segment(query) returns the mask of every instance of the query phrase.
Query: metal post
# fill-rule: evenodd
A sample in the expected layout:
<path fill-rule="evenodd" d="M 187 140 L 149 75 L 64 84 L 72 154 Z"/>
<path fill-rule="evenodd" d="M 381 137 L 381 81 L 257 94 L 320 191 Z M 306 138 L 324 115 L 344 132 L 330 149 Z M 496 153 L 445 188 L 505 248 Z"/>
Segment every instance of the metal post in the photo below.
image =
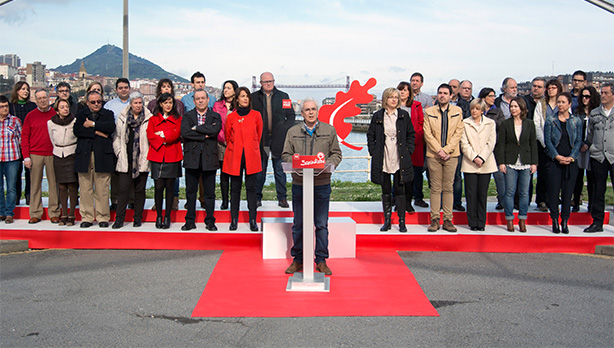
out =
<path fill-rule="evenodd" d="M 128 13 L 128 0 L 124 0 L 123 17 L 123 57 L 122 64 L 123 68 L 122 77 L 129 79 L 129 39 L 128 26 L 129 20 Z"/>
<path fill-rule="evenodd" d="M 314 200 L 314 168 L 307 168 L 303 170 L 303 279 L 307 282 L 312 282 L 314 279 Z"/>

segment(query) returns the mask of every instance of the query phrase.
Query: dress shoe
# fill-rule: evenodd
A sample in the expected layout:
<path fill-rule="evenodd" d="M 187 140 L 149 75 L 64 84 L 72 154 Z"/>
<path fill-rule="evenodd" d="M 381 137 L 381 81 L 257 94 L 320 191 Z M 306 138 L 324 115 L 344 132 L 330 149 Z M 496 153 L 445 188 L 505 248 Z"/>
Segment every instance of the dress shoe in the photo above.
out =
<path fill-rule="evenodd" d="M 86 221 L 82 222 L 81 221 L 80 227 L 83 228 L 88 228 L 94 225 L 90 222 L 84 222 Z"/>
<path fill-rule="evenodd" d="M 478 227 L 477 226 L 476 231 L 480 231 L 481 232 L 485 231 L 485 228 L 483 227 Z"/>
<path fill-rule="evenodd" d="M 526 229 L 526 220 L 520 219 L 519 222 L 519 230 L 520 232 L 524 232 L 528 231 Z"/>
<path fill-rule="evenodd" d="M 454 226 L 450 220 L 444 220 L 444 223 L 442 227 L 445 230 L 449 232 L 457 232 L 457 228 Z"/>
<path fill-rule="evenodd" d="M 107 228 L 109 227 L 109 223 L 107 222 L 99 222 L 98 225 L 100 228 Z"/>
<path fill-rule="evenodd" d="M 116 203 L 112 203 L 111 205 L 110 203 L 110 211 L 116 211 L 117 209 L 117 205 Z"/>
<path fill-rule="evenodd" d="M 289 208 L 289 205 L 286 199 L 282 199 L 278 201 L 278 206 L 279 206 L 283 208 Z"/>
<path fill-rule="evenodd" d="M 473 231 L 478 231 L 478 228 L 476 227 L 470 227 L 470 230 Z"/>
<path fill-rule="evenodd" d="M 67 217 L 65 216 L 61 217 L 60 216 L 60 220 L 58 224 L 60 226 L 65 226 L 67 221 Z"/>
<path fill-rule="evenodd" d="M 603 228 L 602 225 L 599 225 L 595 223 L 594 223 L 585 229 L 584 230 L 585 233 L 590 233 L 603 232 Z"/>
<path fill-rule="evenodd" d="M 229 208 L 228 201 L 229 200 L 222 200 L 222 202 L 220 206 L 220 210 L 227 210 Z"/>
<path fill-rule="evenodd" d="M 3 215 L 1 216 L 0 217 L 0 221 L 4 221 L 6 218 L 7 217 Z"/>
<path fill-rule="evenodd" d="M 514 227 L 513 220 L 507 220 L 507 231 L 510 232 L 514 232 Z"/>
<path fill-rule="evenodd" d="M 164 221 L 162 227 L 164 229 L 168 229 L 170 228 L 171 220 L 169 216 L 165 216 L 164 219 Z"/>
<path fill-rule="evenodd" d="M 186 231 L 193 230 L 191 229 L 196 229 L 196 225 L 194 223 L 190 223 L 186 222 L 181 228 L 181 230 Z"/>
<path fill-rule="evenodd" d="M 75 218 L 74 216 L 70 216 L 67 218 L 66 225 L 69 226 L 74 226 Z"/>
<path fill-rule="evenodd" d="M 440 227 L 439 220 L 440 219 L 432 219 L 431 222 L 431 224 L 427 229 L 428 232 L 434 232 L 438 231 Z"/>
<path fill-rule="evenodd" d="M 566 220 L 561 220 L 561 233 L 564 234 L 569 234 L 568 221 Z"/>
<path fill-rule="evenodd" d="M 142 223 L 141 219 L 137 219 L 135 218 L 133 222 L 133 227 L 139 227 L 143 224 Z"/>
<path fill-rule="evenodd" d="M 538 210 L 542 212 L 548 212 L 549 209 L 548 208 L 546 203 L 544 202 L 540 202 L 538 206 Z"/>
<path fill-rule="evenodd" d="M 40 218 L 32 217 L 34 218 L 30 218 L 28 222 L 30 224 L 34 224 L 40 222 L 41 220 Z"/>
<path fill-rule="evenodd" d="M 58 217 L 52 217 L 50 220 L 51 223 L 58 223 L 60 222 L 60 218 Z"/>
<path fill-rule="evenodd" d="M 214 225 L 216 224 L 212 222 L 207 224 L 206 225 L 206 229 L 209 231 L 217 231 L 218 229 L 216 225 Z"/>
<path fill-rule="evenodd" d="M 251 231 L 255 232 L 259 230 L 256 220 L 254 219 L 255 220 L 251 220 L 249 221 L 250 229 Z"/>
<path fill-rule="evenodd" d="M 576 213 L 580 211 L 580 207 L 578 205 L 574 205 L 571 210 L 571 212 Z"/>
<path fill-rule="evenodd" d="M 157 209 L 155 208 L 157 208 L 155 203 L 151 208 L 151 210 L 156 211 Z"/>
<path fill-rule="evenodd" d="M 560 229 L 558 221 L 558 219 L 554 219 L 556 220 L 552 220 L 552 231 L 553 233 L 558 234 L 560 233 Z"/>
<path fill-rule="evenodd" d="M 161 229 L 163 226 L 163 218 L 162 216 L 158 216 L 156 219 L 155 227 L 158 229 Z"/>
<path fill-rule="evenodd" d="M 125 222 L 121 220 L 117 220 L 113 223 L 112 228 L 113 229 L 118 229 L 123 227 L 124 223 Z"/>
<path fill-rule="evenodd" d="M 291 264 L 285 271 L 286 274 L 292 274 L 296 272 L 299 272 L 303 270 L 303 264 L 296 261 L 293 261 Z"/>
<path fill-rule="evenodd" d="M 412 206 L 410 202 L 408 202 L 406 206 L 406 212 L 409 213 L 415 213 L 415 210 L 413 206 Z"/>
<path fill-rule="evenodd" d="M 238 226 L 238 219 L 236 218 L 232 218 L 229 226 L 229 230 L 233 231 L 237 230 Z"/>
<path fill-rule="evenodd" d="M 262 201 L 261 200 L 257 200 L 257 207 L 261 207 L 262 205 Z"/>
<path fill-rule="evenodd" d="M 454 210 L 464 212 L 465 210 L 464 206 L 461 204 L 457 204 L 453 206 L 453 208 Z"/>
<path fill-rule="evenodd" d="M 4 221 L 5 221 L 6 224 L 10 224 L 14 222 L 14 220 L 12 216 L 7 216 Z"/>
<path fill-rule="evenodd" d="M 429 204 L 424 201 L 425 200 L 419 199 L 421 200 L 416 200 L 414 201 L 414 205 L 419 206 L 417 207 L 428 208 L 429 206 Z"/>
<path fill-rule="evenodd" d="M 134 210 L 135 206 L 134 203 L 129 203 L 127 206 L 128 209 L 130 209 Z"/>
<path fill-rule="evenodd" d="M 332 275 L 332 272 L 324 260 L 316 265 L 316 270 L 321 273 L 323 273 L 326 275 Z"/>
<path fill-rule="evenodd" d="M 501 203 L 497 203 L 496 207 L 494 208 L 497 210 L 503 210 L 503 207 Z"/>

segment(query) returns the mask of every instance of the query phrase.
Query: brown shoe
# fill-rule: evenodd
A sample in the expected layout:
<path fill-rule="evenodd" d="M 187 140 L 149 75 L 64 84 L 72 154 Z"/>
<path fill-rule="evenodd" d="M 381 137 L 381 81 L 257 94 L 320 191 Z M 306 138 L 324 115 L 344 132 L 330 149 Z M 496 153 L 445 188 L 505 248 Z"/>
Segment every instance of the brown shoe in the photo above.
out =
<path fill-rule="evenodd" d="M 528 231 L 526 229 L 526 220 L 521 219 L 520 221 L 519 219 L 519 230 L 520 232 L 524 232 Z"/>
<path fill-rule="evenodd" d="M 316 270 L 321 273 L 323 273 L 326 275 L 332 275 L 332 272 L 324 260 L 316 265 Z"/>
<path fill-rule="evenodd" d="M 296 261 L 293 261 L 291 264 L 285 271 L 286 274 L 292 274 L 296 272 L 299 272 L 303 270 L 303 265 L 300 263 Z"/>
<path fill-rule="evenodd" d="M 443 229 L 449 232 L 457 232 L 457 228 L 454 226 L 450 220 L 444 220 Z"/>
<path fill-rule="evenodd" d="M 434 232 L 438 231 L 440 227 L 439 220 L 440 219 L 432 219 L 431 222 L 431 224 L 427 229 L 428 232 Z"/>
<path fill-rule="evenodd" d="M 58 217 L 53 217 L 50 219 L 51 223 L 58 223 L 60 222 L 60 218 Z"/>
<path fill-rule="evenodd" d="M 14 222 L 13 217 L 11 216 L 6 216 L 5 221 L 6 224 L 10 224 Z"/>
<path fill-rule="evenodd" d="M 507 231 L 510 232 L 514 232 L 514 229 L 513 220 L 507 220 Z"/>
<path fill-rule="evenodd" d="M 34 218 L 30 218 L 28 222 L 30 224 L 34 224 L 40 222 L 41 220 L 40 218 L 32 217 Z"/>
<path fill-rule="evenodd" d="M 75 221 L 75 217 L 73 216 L 74 217 L 69 216 L 67 219 L 66 225 L 69 226 L 73 226 Z"/>
<path fill-rule="evenodd" d="M 58 225 L 61 226 L 65 226 L 67 221 L 67 217 L 66 216 L 62 216 L 64 217 L 61 217 L 59 222 Z"/>

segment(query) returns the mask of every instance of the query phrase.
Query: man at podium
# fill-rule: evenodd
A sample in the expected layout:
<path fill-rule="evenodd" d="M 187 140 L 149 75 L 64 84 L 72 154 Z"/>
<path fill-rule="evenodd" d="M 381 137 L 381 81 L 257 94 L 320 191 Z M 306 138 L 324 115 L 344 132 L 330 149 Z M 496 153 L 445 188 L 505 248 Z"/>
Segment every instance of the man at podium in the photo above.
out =
<path fill-rule="evenodd" d="M 318 121 L 319 106 L 313 98 L 305 98 L 300 104 L 301 114 L 304 119 L 304 123 L 298 124 L 289 129 L 285 141 L 282 156 L 283 162 L 291 162 L 294 154 L 305 155 L 315 155 L 321 152 L 325 155 L 326 162 L 338 166 L 342 159 L 342 153 L 339 145 L 335 128 L 329 124 Z M 328 257 L 328 219 L 331 188 L 330 183 L 331 173 L 324 172 L 314 177 L 314 221 L 316 241 L 315 252 L 316 270 L 330 276 L 332 272 L 325 262 Z M 292 228 L 293 246 L 291 250 L 293 262 L 284 272 L 290 274 L 304 270 L 303 269 L 303 177 L 293 172 L 292 193 L 292 207 L 294 215 L 294 220 Z"/>

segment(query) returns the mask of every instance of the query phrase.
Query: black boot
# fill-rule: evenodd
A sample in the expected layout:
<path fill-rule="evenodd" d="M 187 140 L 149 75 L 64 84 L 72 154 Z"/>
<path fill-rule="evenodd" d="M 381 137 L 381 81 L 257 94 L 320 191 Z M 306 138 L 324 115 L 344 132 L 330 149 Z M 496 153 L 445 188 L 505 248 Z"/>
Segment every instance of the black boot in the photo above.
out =
<path fill-rule="evenodd" d="M 168 215 L 164 217 L 164 221 L 162 227 L 164 229 L 169 229 L 170 227 L 171 222 L 170 215 L 169 217 Z"/>
<path fill-rule="evenodd" d="M 163 226 L 163 217 L 161 216 L 157 216 L 155 226 L 157 229 L 161 229 Z"/>
<path fill-rule="evenodd" d="M 396 197 L 396 204 L 399 223 L 399 231 L 402 232 L 407 232 L 407 229 L 405 225 L 406 204 L 406 200 L 404 195 L 401 195 Z"/>
<path fill-rule="evenodd" d="M 238 226 L 238 218 L 231 218 L 231 222 L 229 226 L 229 230 L 233 231 L 237 230 Z"/>
<path fill-rule="evenodd" d="M 559 227 L 558 218 L 552 220 L 552 232 L 556 234 L 559 234 L 561 232 Z"/>
<path fill-rule="evenodd" d="M 250 230 L 256 232 L 254 231 L 258 231 L 258 227 L 257 223 L 255 219 L 250 219 L 249 224 L 250 226 Z"/>
<path fill-rule="evenodd" d="M 566 220 L 562 220 L 561 223 L 561 233 L 565 234 L 569 234 L 568 221 Z"/>
<path fill-rule="evenodd" d="M 380 229 L 380 231 L 386 231 L 390 230 L 391 226 L 392 203 L 392 202 L 390 194 L 383 194 L 382 197 L 382 203 L 385 221 L 383 226 Z"/>
<path fill-rule="evenodd" d="M 220 208 L 222 210 L 227 210 L 229 207 L 229 202 L 227 197 L 222 197 L 222 202 Z"/>

